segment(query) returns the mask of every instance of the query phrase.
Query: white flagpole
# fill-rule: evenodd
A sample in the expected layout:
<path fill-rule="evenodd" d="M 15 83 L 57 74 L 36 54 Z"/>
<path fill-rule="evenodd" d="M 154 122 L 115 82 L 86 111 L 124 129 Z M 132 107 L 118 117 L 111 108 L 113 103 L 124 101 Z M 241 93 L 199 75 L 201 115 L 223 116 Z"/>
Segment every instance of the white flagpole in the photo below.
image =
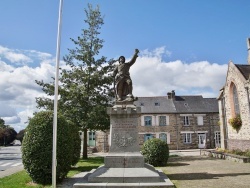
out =
<path fill-rule="evenodd" d="M 61 26 L 62 8 L 63 0 L 60 0 L 59 9 L 58 29 L 57 37 L 56 62 L 56 70 L 54 94 L 54 109 L 53 128 L 53 143 L 52 162 L 52 187 L 55 188 L 56 188 L 56 175 L 57 157 L 56 153 L 57 149 L 57 116 L 58 98 L 58 83 L 59 71 L 60 53 L 60 48 L 61 30 Z"/>

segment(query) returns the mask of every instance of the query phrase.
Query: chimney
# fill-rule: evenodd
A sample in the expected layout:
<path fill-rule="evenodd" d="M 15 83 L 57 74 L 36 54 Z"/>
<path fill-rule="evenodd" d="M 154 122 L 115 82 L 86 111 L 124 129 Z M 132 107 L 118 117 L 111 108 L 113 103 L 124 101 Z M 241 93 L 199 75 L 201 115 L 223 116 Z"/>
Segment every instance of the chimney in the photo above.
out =
<path fill-rule="evenodd" d="M 167 93 L 168 99 L 176 100 L 175 99 L 175 91 L 173 89 L 172 91 Z"/>
<path fill-rule="evenodd" d="M 171 93 L 171 97 L 174 101 L 175 99 L 175 91 L 173 89 Z"/>
<path fill-rule="evenodd" d="M 250 64 L 250 38 L 247 38 L 247 47 L 248 55 L 248 59 L 247 60 L 249 66 Z"/>
<path fill-rule="evenodd" d="M 169 92 L 167 93 L 168 99 L 171 99 L 171 92 Z"/>

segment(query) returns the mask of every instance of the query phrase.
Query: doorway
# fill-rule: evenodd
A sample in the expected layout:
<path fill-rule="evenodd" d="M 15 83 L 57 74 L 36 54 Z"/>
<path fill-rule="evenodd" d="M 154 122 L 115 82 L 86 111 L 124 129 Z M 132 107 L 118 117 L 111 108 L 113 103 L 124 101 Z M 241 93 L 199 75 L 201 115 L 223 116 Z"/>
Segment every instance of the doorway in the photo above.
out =
<path fill-rule="evenodd" d="M 206 146 L 206 134 L 204 133 L 199 133 L 198 136 L 199 143 L 198 144 L 198 148 L 205 148 Z"/>

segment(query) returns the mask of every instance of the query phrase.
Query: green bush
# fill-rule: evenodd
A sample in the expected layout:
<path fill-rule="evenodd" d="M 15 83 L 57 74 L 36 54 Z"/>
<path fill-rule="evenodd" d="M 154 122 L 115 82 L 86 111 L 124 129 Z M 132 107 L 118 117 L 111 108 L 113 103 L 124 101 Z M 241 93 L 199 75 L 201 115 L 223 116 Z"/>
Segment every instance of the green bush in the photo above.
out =
<path fill-rule="evenodd" d="M 169 149 L 167 143 L 159 139 L 155 138 L 154 138 L 146 141 L 143 145 L 142 149 L 142 153 L 144 156 L 146 162 L 154 166 L 166 166 L 169 156 Z"/>
<path fill-rule="evenodd" d="M 26 129 L 25 135 L 23 139 L 22 148 L 22 154 L 23 164 L 25 169 L 28 173 L 34 182 L 45 185 L 46 184 L 51 184 L 52 180 L 52 160 L 53 138 L 53 111 L 43 111 L 35 114 L 35 116 L 29 120 L 29 123 Z M 73 143 L 71 137 L 71 132 L 70 127 L 68 123 L 62 115 L 58 115 L 57 128 L 57 168 L 56 177 L 57 181 L 61 181 L 67 174 L 70 169 L 72 162 Z"/>
<path fill-rule="evenodd" d="M 250 157 L 250 150 L 246 150 L 245 152 L 245 156 Z"/>
<path fill-rule="evenodd" d="M 74 165 L 79 161 L 81 148 L 81 140 L 79 134 L 79 129 L 75 124 L 71 123 L 70 125 L 71 133 L 71 138 L 73 142 L 73 148 L 72 157 L 72 161 L 71 165 Z"/>

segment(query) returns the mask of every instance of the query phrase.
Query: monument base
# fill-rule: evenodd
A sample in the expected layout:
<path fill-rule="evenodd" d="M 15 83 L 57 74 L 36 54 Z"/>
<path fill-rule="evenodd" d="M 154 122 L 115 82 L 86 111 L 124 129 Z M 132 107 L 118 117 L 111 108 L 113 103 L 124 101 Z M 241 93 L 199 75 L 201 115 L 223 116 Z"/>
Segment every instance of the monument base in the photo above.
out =
<path fill-rule="evenodd" d="M 87 176 L 88 180 L 86 183 L 78 183 L 74 184 L 73 188 L 88 187 L 129 187 L 174 187 L 173 184 L 161 170 L 157 170 L 152 166 L 148 164 L 144 163 L 144 157 L 138 152 L 127 152 L 123 153 L 111 153 L 104 158 L 105 165 L 101 166 L 97 169 L 92 170 Z"/>
<path fill-rule="evenodd" d="M 107 111 L 110 116 L 110 123 L 111 121 L 110 130 L 111 141 L 109 153 L 104 159 L 104 165 L 92 171 L 87 175 L 84 180 L 88 179 L 87 182 L 74 184 L 73 188 L 88 187 L 113 187 L 111 188 L 118 187 L 174 187 L 173 183 L 169 180 L 165 174 L 161 171 L 156 170 L 153 166 L 144 163 L 144 158 L 140 152 L 139 143 L 138 124 L 141 111 L 141 108 L 134 105 L 132 101 L 121 102 L 117 101 L 114 107 L 107 108 Z"/>
<path fill-rule="evenodd" d="M 157 170 L 153 171 L 145 167 L 146 168 L 106 168 L 103 166 L 95 170 L 96 169 L 94 169 L 82 179 L 87 179 L 88 177 L 88 182 L 84 183 L 75 183 L 73 187 L 74 188 L 99 187 L 97 188 L 115 188 L 126 187 L 135 188 L 139 187 L 150 188 L 157 188 L 157 187 L 161 188 L 165 187 L 172 188 L 176 187 L 174 185 L 169 179 L 161 170 Z M 99 181 L 100 180 L 102 181 L 100 182 L 91 182 L 89 181 L 90 179 Z M 158 180 L 160 181 L 155 181 Z"/>

